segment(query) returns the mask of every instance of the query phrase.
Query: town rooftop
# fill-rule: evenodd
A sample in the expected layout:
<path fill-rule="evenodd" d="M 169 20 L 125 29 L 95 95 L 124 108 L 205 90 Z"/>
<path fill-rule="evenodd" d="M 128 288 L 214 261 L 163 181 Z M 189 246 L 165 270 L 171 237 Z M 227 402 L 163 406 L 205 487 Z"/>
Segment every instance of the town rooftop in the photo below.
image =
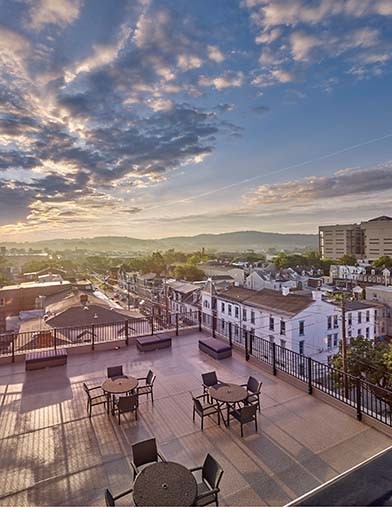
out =
<path fill-rule="evenodd" d="M 107 486 L 115 493 L 131 487 L 132 473 L 129 462 L 132 457 L 131 446 L 134 442 L 153 436 L 157 439 L 159 448 L 166 458 L 191 467 L 201 464 L 209 451 L 224 468 L 220 497 L 222 505 L 284 505 L 388 447 L 391 443 L 388 436 L 259 368 L 254 362 L 247 362 L 235 351 L 232 358 L 216 361 L 198 350 L 199 333 L 193 332 L 173 339 L 173 348 L 141 354 L 133 345 L 119 350 L 96 351 L 82 354 L 70 351 L 67 367 L 25 372 L 23 362 L 0 366 L 0 452 L 3 478 L 0 484 L 0 505 L 104 505 L 103 491 Z M 190 391 L 201 394 L 201 373 L 216 370 L 220 379 L 237 383 L 245 383 L 250 373 L 263 381 L 258 434 L 250 427 L 245 428 L 245 437 L 241 440 L 239 429 L 234 422 L 229 429 L 207 420 L 204 432 L 200 432 L 200 421 L 193 423 Z M 144 376 L 150 367 L 157 375 L 154 405 L 149 401 L 141 402 L 138 422 L 131 416 L 123 419 L 121 426 L 99 406 L 90 421 L 87 416 L 82 382 L 99 386 L 106 375 L 106 367 L 122 363 L 126 373 L 136 376 Z"/>

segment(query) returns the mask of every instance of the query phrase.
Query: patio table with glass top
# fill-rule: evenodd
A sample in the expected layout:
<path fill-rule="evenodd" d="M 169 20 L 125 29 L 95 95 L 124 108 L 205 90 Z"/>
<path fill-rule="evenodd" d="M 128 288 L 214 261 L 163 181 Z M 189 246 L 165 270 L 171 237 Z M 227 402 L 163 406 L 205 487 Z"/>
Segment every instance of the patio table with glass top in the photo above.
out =
<path fill-rule="evenodd" d="M 107 411 L 109 414 L 109 401 L 116 395 L 124 394 L 133 391 L 138 385 L 138 379 L 134 377 L 123 377 L 125 378 L 110 379 L 106 379 L 101 386 L 103 391 L 107 394 L 108 400 L 107 407 Z M 113 407 L 112 410 L 113 413 Z"/>
<path fill-rule="evenodd" d="M 222 417 L 226 426 L 229 426 L 230 422 L 229 419 L 230 415 L 230 406 L 235 404 L 246 400 L 248 396 L 248 393 L 246 389 L 240 385 L 228 383 L 223 383 L 212 387 L 209 389 L 209 393 L 210 397 L 218 402 L 220 407 L 226 404 L 227 412 L 227 416 L 225 421 L 222 413 Z"/>
<path fill-rule="evenodd" d="M 173 462 L 158 462 L 144 468 L 136 477 L 133 487 L 133 499 L 136 506 L 189 506 L 194 505 L 197 494 L 197 484 L 194 476 L 191 471 L 181 464 Z"/>

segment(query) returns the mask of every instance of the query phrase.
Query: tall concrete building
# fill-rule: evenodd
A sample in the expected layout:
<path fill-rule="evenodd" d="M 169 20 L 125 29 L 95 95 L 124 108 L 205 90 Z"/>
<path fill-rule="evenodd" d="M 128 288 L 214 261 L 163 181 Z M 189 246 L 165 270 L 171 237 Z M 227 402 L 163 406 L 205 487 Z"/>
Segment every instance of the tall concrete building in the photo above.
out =
<path fill-rule="evenodd" d="M 366 259 L 373 260 L 385 255 L 386 256 L 392 256 L 392 218 L 385 216 L 381 216 L 366 222 L 362 222 L 360 226 L 364 236 L 364 250 L 363 254 Z"/>
<path fill-rule="evenodd" d="M 319 245 L 320 253 L 323 258 L 328 258 L 337 259 L 346 254 L 353 255 L 360 258 L 372 261 L 384 255 L 392 256 L 392 218 L 385 216 L 381 216 L 359 224 L 353 224 L 322 226 L 319 227 Z"/>
<path fill-rule="evenodd" d="M 319 246 L 320 252 L 323 258 L 328 258 L 337 259 L 346 254 L 353 255 L 360 257 L 363 249 L 362 242 L 362 234 L 361 227 L 356 224 L 348 224 L 342 225 L 319 226 Z"/>

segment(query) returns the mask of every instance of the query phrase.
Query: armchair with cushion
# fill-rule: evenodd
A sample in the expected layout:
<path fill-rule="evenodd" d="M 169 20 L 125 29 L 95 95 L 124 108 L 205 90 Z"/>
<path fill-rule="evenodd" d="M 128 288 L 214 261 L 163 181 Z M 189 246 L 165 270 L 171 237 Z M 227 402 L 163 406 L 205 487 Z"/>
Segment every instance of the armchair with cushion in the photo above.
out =
<path fill-rule="evenodd" d="M 218 507 L 218 493 L 220 492 L 219 485 L 223 474 L 223 470 L 215 459 L 208 453 L 202 466 L 194 468 L 190 470 L 193 473 L 201 471 L 201 482 L 198 482 L 197 487 L 197 496 L 195 504 L 202 506 L 210 504 L 214 502 Z"/>
<path fill-rule="evenodd" d="M 130 489 L 123 492 L 115 496 L 113 496 L 109 489 L 105 489 L 105 501 L 106 507 L 115 507 L 116 505 L 115 501 L 120 498 L 133 492 L 133 489 Z"/>
<path fill-rule="evenodd" d="M 105 406 L 107 403 L 107 397 L 102 390 L 101 386 L 88 387 L 86 383 L 83 383 L 83 388 L 87 396 L 87 411 L 90 419 L 92 415 L 92 407 L 98 405 L 104 404 Z"/>
<path fill-rule="evenodd" d="M 116 366 L 108 367 L 107 370 L 107 376 L 113 380 L 119 379 L 122 378 L 128 378 L 126 374 L 125 376 L 123 373 L 123 369 L 122 365 L 118 365 L 120 366 Z"/>
<path fill-rule="evenodd" d="M 247 383 L 242 385 L 242 387 L 246 387 L 246 388 L 248 392 L 248 396 L 245 403 L 248 404 L 256 404 L 257 407 L 259 412 L 261 411 L 260 404 L 260 398 L 262 385 L 262 381 L 258 381 L 258 380 L 251 376 L 249 376 Z"/>
<path fill-rule="evenodd" d="M 208 400 L 208 394 L 204 394 L 196 397 L 192 395 L 193 405 L 193 421 L 195 421 L 195 415 L 196 413 L 200 416 L 201 420 L 201 429 L 203 432 L 204 424 L 204 417 L 211 416 L 217 413 L 218 425 L 220 425 L 220 408 L 218 403 L 210 403 Z"/>
<path fill-rule="evenodd" d="M 238 409 L 235 409 L 229 413 L 240 423 L 241 427 L 241 437 L 243 437 L 243 425 L 253 422 L 255 423 L 255 428 L 256 432 L 258 431 L 257 418 L 257 404 L 246 405 Z"/>
<path fill-rule="evenodd" d="M 159 459 L 162 461 L 166 461 L 164 457 L 158 452 L 155 438 L 144 440 L 132 445 L 133 460 L 131 464 L 134 474 L 134 479 L 139 471 L 139 467 L 142 467 L 144 465 L 154 463 L 159 461 Z"/>
<path fill-rule="evenodd" d="M 145 383 L 137 387 L 137 392 L 138 396 L 147 395 L 151 394 L 151 399 L 152 403 L 154 401 L 153 394 L 153 387 L 156 377 L 152 371 L 153 370 L 149 370 L 146 377 L 141 377 L 136 380 L 141 381 Z"/>
<path fill-rule="evenodd" d="M 211 372 L 205 373 L 200 376 L 202 376 L 202 380 L 203 392 L 204 394 L 208 395 L 209 391 L 209 387 L 210 388 L 222 383 L 218 380 L 215 370 Z"/>
<path fill-rule="evenodd" d="M 135 413 L 135 420 L 139 419 L 138 418 L 138 396 L 135 394 L 131 394 L 133 395 L 122 396 L 114 400 L 113 409 L 113 415 L 118 414 L 118 424 L 121 425 L 121 420 L 120 418 L 121 414 L 130 413 Z"/>

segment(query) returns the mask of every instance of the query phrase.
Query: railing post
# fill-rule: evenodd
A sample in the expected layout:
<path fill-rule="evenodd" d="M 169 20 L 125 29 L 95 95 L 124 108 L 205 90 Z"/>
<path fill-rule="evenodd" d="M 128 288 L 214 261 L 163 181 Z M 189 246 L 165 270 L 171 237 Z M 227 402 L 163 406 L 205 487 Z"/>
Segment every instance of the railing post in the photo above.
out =
<path fill-rule="evenodd" d="M 273 341 L 272 346 L 272 363 L 273 375 L 275 376 L 277 375 L 276 362 L 276 345 Z"/>
<path fill-rule="evenodd" d="M 17 335 L 13 333 L 12 336 L 11 346 L 12 360 L 13 364 L 15 361 L 15 340 Z"/>
<path fill-rule="evenodd" d="M 55 328 L 53 333 L 54 343 L 54 350 L 56 353 L 57 347 L 57 328 Z"/>
<path fill-rule="evenodd" d="M 253 355 L 253 335 L 251 332 L 249 335 L 249 354 L 252 355 Z"/>
<path fill-rule="evenodd" d="M 310 356 L 308 358 L 307 356 L 308 368 L 308 394 L 312 394 L 312 360 Z"/>
<path fill-rule="evenodd" d="M 245 331 L 245 357 L 246 361 L 249 361 L 250 357 L 248 347 L 248 333 L 249 332 Z"/>
<path fill-rule="evenodd" d="M 361 382 L 360 378 L 356 378 L 356 392 L 357 412 L 357 418 L 360 422 L 362 419 L 362 413 L 361 402 L 362 404 L 361 395 Z"/>
<path fill-rule="evenodd" d="M 212 335 L 215 339 L 216 333 L 215 334 L 216 323 L 215 315 L 213 312 L 212 317 Z"/>
<path fill-rule="evenodd" d="M 154 311 L 152 310 L 151 318 L 150 322 L 151 328 L 151 335 L 154 335 Z"/>
<path fill-rule="evenodd" d="M 201 311 L 199 308 L 198 313 L 198 327 L 200 333 L 202 330 L 202 320 Z"/>
<path fill-rule="evenodd" d="M 229 342 L 231 348 L 232 346 L 232 323 L 230 322 L 228 323 L 229 329 Z"/>
<path fill-rule="evenodd" d="M 95 349 L 95 325 L 93 324 L 91 325 L 92 341 L 92 351 L 96 350 Z"/>
<path fill-rule="evenodd" d="M 176 313 L 176 329 L 175 333 L 177 337 L 179 334 L 179 324 L 178 313 Z"/>
<path fill-rule="evenodd" d="M 125 335 L 126 337 L 125 342 L 128 347 L 129 343 L 129 322 L 127 319 L 125 322 Z"/>

